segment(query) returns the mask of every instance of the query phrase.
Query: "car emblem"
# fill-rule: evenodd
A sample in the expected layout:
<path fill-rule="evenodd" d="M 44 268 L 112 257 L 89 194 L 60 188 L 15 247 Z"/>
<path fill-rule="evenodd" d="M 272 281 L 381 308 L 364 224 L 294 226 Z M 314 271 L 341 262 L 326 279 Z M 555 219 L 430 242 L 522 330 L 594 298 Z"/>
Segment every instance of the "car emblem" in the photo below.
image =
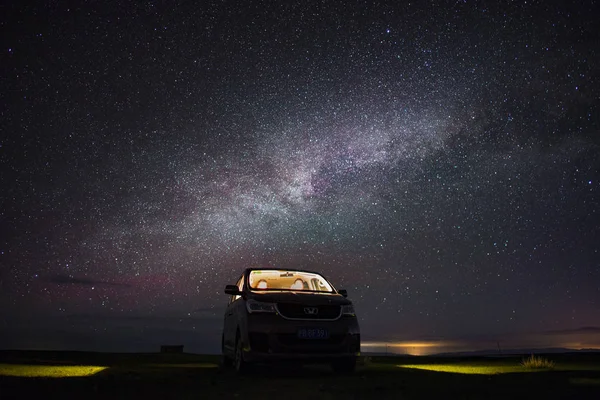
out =
<path fill-rule="evenodd" d="M 316 307 L 305 307 L 304 310 L 305 314 L 314 315 L 318 314 L 318 308 Z"/>

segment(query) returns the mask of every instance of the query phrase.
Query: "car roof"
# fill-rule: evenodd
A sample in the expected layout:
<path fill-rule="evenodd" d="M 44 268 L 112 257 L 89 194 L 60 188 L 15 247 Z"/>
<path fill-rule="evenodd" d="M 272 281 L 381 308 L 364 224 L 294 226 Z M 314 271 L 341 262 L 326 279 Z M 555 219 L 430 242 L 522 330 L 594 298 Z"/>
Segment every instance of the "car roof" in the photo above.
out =
<path fill-rule="evenodd" d="M 249 272 L 254 270 L 267 271 L 282 271 L 301 272 L 312 273 L 320 275 L 322 275 L 322 273 L 314 271 L 302 269 L 289 268 L 273 267 L 252 267 L 250 268 L 246 268 L 245 272 Z"/>

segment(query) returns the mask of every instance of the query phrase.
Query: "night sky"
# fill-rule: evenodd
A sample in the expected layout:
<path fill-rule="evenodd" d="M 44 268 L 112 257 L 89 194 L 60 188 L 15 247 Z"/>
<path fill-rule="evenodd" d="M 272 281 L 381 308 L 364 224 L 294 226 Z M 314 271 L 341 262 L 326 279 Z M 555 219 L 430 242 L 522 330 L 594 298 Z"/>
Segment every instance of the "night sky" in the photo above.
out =
<path fill-rule="evenodd" d="M 319 2 L 152 1 L 10 2 L 2 6 L 0 190 L 0 348 L 41 348 L 131 351 L 157 350 L 158 344 L 185 344 L 188 350 L 218 352 L 224 310 L 228 299 L 222 290 L 250 266 L 304 268 L 321 272 L 338 288 L 346 288 L 357 309 L 364 340 L 426 340 L 574 331 L 600 325 L 600 32 L 596 18 L 600 5 L 590 2 L 512 1 Z"/>

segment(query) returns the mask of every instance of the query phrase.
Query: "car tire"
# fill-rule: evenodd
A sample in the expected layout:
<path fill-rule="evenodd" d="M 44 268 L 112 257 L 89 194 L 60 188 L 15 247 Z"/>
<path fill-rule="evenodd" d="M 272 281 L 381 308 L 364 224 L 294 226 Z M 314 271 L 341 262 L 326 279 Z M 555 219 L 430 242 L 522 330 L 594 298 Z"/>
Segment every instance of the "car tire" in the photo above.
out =
<path fill-rule="evenodd" d="M 242 374 L 247 372 L 249 368 L 248 363 L 244 360 L 243 347 L 243 343 L 240 335 L 238 330 L 237 336 L 236 334 L 235 351 L 234 356 L 233 365 L 237 373 Z"/>
<path fill-rule="evenodd" d="M 351 374 L 355 371 L 356 367 L 356 360 L 355 356 L 350 358 L 345 358 L 333 361 L 331 365 L 334 372 L 338 374 Z"/>
<path fill-rule="evenodd" d="M 221 367 L 226 368 L 231 368 L 233 365 L 233 360 L 227 355 L 224 344 L 224 338 L 222 338 L 222 342 L 221 363 Z"/>
<path fill-rule="evenodd" d="M 225 369 L 230 369 L 233 365 L 233 360 L 226 355 L 224 353 L 221 357 L 220 364 L 221 362 L 221 367 Z"/>

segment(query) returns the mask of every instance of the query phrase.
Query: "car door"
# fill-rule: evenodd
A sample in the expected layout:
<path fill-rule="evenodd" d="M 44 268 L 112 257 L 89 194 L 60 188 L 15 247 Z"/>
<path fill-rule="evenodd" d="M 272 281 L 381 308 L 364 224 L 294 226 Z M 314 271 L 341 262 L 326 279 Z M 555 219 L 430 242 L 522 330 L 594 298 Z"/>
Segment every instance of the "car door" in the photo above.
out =
<path fill-rule="evenodd" d="M 222 342 L 223 347 L 222 351 L 227 351 L 231 349 L 231 340 L 230 335 L 231 328 L 230 328 L 232 316 L 231 317 L 232 303 L 233 296 L 229 296 L 228 303 L 225 311 L 224 318 L 222 338 Z"/>
<path fill-rule="evenodd" d="M 235 337 L 237 325 L 237 321 L 236 310 L 238 301 L 241 296 L 230 296 L 228 304 L 226 310 L 224 318 L 223 339 L 225 349 L 233 349 L 235 345 Z M 242 287 L 242 277 L 237 281 L 236 285 L 238 288 Z"/>

